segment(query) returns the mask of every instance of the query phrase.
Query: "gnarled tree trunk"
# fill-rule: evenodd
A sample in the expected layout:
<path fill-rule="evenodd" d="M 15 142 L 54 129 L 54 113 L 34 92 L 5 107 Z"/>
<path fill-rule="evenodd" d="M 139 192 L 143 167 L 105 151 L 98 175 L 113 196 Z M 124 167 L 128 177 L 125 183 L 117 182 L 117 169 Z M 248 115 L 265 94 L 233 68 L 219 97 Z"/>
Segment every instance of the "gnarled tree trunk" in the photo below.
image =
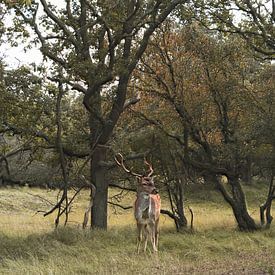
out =
<path fill-rule="evenodd" d="M 245 196 L 238 178 L 236 177 L 228 177 L 228 184 L 230 185 L 231 189 L 231 196 L 229 193 L 225 188 L 221 182 L 217 179 L 216 180 L 217 185 L 225 200 L 228 202 L 232 209 L 239 229 L 243 231 L 253 231 L 259 229 L 259 226 L 257 226 L 253 218 L 249 215 L 246 202 Z"/>

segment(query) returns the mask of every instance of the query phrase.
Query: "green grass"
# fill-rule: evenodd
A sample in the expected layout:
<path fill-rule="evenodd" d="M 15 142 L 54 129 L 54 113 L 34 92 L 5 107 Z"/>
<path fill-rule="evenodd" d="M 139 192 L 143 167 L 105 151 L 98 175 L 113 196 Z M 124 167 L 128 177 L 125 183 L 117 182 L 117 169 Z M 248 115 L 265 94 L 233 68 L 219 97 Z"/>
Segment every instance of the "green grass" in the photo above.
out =
<path fill-rule="evenodd" d="M 187 189 L 188 205 L 192 206 L 195 216 L 194 224 L 195 232 L 176 233 L 172 222 L 165 216 L 161 216 L 160 227 L 161 228 L 159 254 L 147 253 L 135 254 L 136 242 L 135 222 L 131 210 L 126 211 L 109 209 L 109 228 L 107 232 L 98 230 L 94 231 L 81 229 L 82 216 L 89 197 L 88 192 L 83 192 L 77 200 L 70 218 L 69 226 L 65 228 L 61 226 L 58 230 L 54 230 L 53 224 L 54 216 L 44 218 L 41 214 L 35 214 L 36 210 L 47 210 L 50 206 L 34 195 L 46 197 L 53 201 L 56 197 L 56 191 L 48 192 L 44 190 L 23 188 L 15 189 L 0 189 L 0 274 L 174 274 L 275 274 L 275 229 L 273 224 L 270 230 L 265 230 L 253 233 L 244 233 L 237 230 L 231 211 L 215 190 L 208 190 L 209 196 L 204 195 L 206 190 L 202 188 L 195 192 L 191 187 Z M 259 193 L 264 191 L 264 187 L 254 186 L 248 190 L 248 200 L 252 201 L 250 208 L 252 212 L 257 210 Z M 134 197 L 126 197 L 123 203 L 130 206 Z M 258 211 L 253 214 L 257 219 Z M 164 206 L 167 201 L 163 201 Z"/>

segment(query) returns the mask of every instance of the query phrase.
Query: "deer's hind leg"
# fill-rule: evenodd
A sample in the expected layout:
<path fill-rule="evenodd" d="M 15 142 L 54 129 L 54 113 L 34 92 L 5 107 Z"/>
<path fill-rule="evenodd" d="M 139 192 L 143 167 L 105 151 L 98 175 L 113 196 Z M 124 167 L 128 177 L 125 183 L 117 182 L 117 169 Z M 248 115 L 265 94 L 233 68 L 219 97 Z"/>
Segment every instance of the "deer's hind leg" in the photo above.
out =
<path fill-rule="evenodd" d="M 155 233 L 154 231 L 155 237 L 155 243 L 156 251 L 158 251 L 159 245 L 159 219 L 157 219 L 155 223 Z"/>

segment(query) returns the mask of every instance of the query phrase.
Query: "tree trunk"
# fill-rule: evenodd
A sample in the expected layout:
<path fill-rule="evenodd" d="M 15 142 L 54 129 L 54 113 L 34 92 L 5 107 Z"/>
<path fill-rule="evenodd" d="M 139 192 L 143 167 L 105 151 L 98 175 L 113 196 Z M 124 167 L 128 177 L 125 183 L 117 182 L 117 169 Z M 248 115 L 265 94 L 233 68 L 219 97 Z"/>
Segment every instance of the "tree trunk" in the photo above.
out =
<path fill-rule="evenodd" d="M 253 231 L 259 229 L 254 220 L 249 214 L 247 208 L 244 192 L 243 191 L 240 183 L 237 177 L 229 177 L 228 179 L 228 183 L 231 187 L 232 193 L 232 197 L 229 193 L 225 188 L 221 182 L 217 179 L 216 180 L 217 185 L 219 190 L 222 194 L 225 200 L 228 202 L 232 209 L 239 229 L 243 231 Z"/>
<path fill-rule="evenodd" d="M 266 228 L 270 228 L 270 226 L 272 222 L 273 218 L 271 214 L 271 211 L 272 201 L 271 199 L 267 206 L 266 213 L 266 218 L 267 222 L 266 224 Z"/>
<path fill-rule="evenodd" d="M 269 228 L 272 222 L 273 218 L 271 214 L 272 202 L 274 198 L 275 200 L 275 194 L 274 177 L 274 173 L 272 173 L 271 178 L 269 185 L 269 189 L 267 197 L 266 202 L 260 206 L 260 213 L 261 225 L 264 226 L 266 222 L 266 229 L 267 228 Z M 265 220 L 266 217 L 266 221 Z"/>
<path fill-rule="evenodd" d="M 247 156 L 246 159 L 245 166 L 244 166 L 242 178 L 245 183 L 250 184 L 252 183 L 252 160 L 251 156 Z"/>
<path fill-rule="evenodd" d="M 234 215 L 238 224 L 239 229 L 245 231 L 253 231 L 258 229 L 259 228 L 256 224 L 254 220 L 249 214 L 247 208 L 245 196 L 238 178 L 237 177 L 233 177 L 228 179 L 228 183 L 229 183 L 232 189 L 232 194 L 233 202 L 232 207 Z"/>
<path fill-rule="evenodd" d="M 91 162 L 91 173 L 92 183 L 95 185 L 96 189 L 91 214 L 91 222 L 92 228 L 98 228 L 106 230 L 107 228 L 107 213 L 108 191 L 108 182 L 106 178 L 107 173 L 106 168 L 100 165 L 100 161 L 105 161 L 106 155 L 106 148 L 102 147 L 99 144 L 94 151 Z"/>
<path fill-rule="evenodd" d="M 117 97 L 110 112 L 109 113 L 107 118 L 104 118 L 102 111 L 102 100 L 100 94 L 101 89 L 96 87 L 91 86 L 89 91 L 93 91 L 92 95 L 89 99 L 89 104 L 87 108 L 90 113 L 89 122 L 91 137 L 91 179 L 96 188 L 91 214 L 91 222 L 92 228 L 98 228 L 106 230 L 107 228 L 107 216 L 108 194 L 108 182 L 107 177 L 108 169 L 101 164 L 106 161 L 106 155 L 107 149 L 106 145 L 111 137 L 113 130 L 123 110 L 126 97 L 127 87 L 130 75 L 129 73 L 126 73 L 120 77 L 117 89 Z"/>
<path fill-rule="evenodd" d="M 90 165 L 91 180 L 94 185 L 96 189 L 94 196 L 92 209 L 91 212 L 91 227 L 94 228 L 107 229 L 107 211 L 108 189 L 108 182 L 106 179 L 107 172 L 105 167 L 100 164 L 106 160 L 106 152 L 107 150 L 105 144 L 100 143 L 100 138 L 101 140 L 103 134 L 104 122 L 102 119 L 102 110 L 100 93 L 100 89 L 95 89 L 93 95 L 90 99 L 89 120 L 91 143 L 91 167 Z"/>
<path fill-rule="evenodd" d="M 246 204 L 242 202 L 238 201 L 240 202 L 236 202 L 235 205 L 232 206 L 233 212 L 239 228 L 242 231 L 254 231 L 258 229 L 259 229 L 254 220 L 249 214 L 246 208 Z"/>
<path fill-rule="evenodd" d="M 187 220 L 184 211 L 184 205 L 183 188 L 182 183 L 181 181 L 177 181 L 177 192 L 178 194 L 176 202 L 176 210 L 178 218 L 178 228 L 179 230 L 184 229 L 187 225 Z"/>

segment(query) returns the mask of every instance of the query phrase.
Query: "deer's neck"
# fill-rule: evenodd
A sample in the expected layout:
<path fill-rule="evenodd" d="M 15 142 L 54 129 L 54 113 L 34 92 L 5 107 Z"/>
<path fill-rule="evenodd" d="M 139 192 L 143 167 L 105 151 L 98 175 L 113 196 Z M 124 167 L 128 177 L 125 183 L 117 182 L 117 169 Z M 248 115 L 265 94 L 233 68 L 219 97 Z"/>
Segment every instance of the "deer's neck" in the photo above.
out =
<path fill-rule="evenodd" d="M 147 192 L 143 191 L 139 191 L 138 193 L 137 191 L 137 197 L 149 197 L 150 194 Z"/>

